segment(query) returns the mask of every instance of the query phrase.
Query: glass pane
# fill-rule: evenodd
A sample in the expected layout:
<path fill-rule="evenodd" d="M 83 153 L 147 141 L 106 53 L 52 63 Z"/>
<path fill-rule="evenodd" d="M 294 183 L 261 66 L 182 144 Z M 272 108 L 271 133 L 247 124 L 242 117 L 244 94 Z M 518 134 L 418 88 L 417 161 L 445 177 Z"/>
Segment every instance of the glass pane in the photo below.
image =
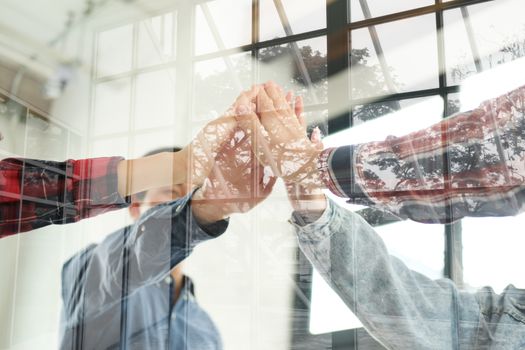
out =
<path fill-rule="evenodd" d="M 442 98 L 438 96 L 429 97 L 405 100 L 398 101 L 399 107 L 390 102 L 385 104 L 381 103 L 372 104 L 364 106 L 356 106 L 353 112 L 358 114 L 354 120 L 355 126 L 349 129 L 328 136 L 323 140 L 325 147 L 335 147 L 343 145 L 385 140 L 389 136 L 402 136 L 415 131 L 425 128 L 438 122 L 442 119 L 443 111 L 443 102 Z M 372 121 L 365 118 L 376 118 Z"/>
<path fill-rule="evenodd" d="M 115 133 L 129 130 L 129 123 L 131 98 L 130 91 L 130 78 L 121 79 L 97 84 L 95 88 L 93 124 L 93 131 L 95 135 L 99 135 Z"/>
<path fill-rule="evenodd" d="M 97 54 L 96 66 L 97 68 L 97 76 L 100 77 L 125 72 L 131 70 L 132 58 L 132 25 L 127 25 L 103 32 L 98 35 Z"/>
<path fill-rule="evenodd" d="M 195 33 L 195 53 L 198 55 L 225 49 L 242 46 L 250 43 L 251 39 L 252 21 L 251 23 L 252 7 L 251 0 L 215 0 L 202 3 L 201 5 L 196 6 Z"/>
<path fill-rule="evenodd" d="M 393 13 L 405 11 L 421 7 L 433 5 L 435 4 L 435 0 L 415 0 L 393 1 L 371 0 L 349 0 L 351 13 L 351 22 L 359 21 L 370 18 L 377 17 Z M 363 15 L 366 13 L 370 15 L 367 16 Z"/>
<path fill-rule="evenodd" d="M 490 2 L 451 10 L 444 12 L 444 27 L 447 68 L 447 80 L 449 85 L 459 84 L 469 77 L 481 72 L 512 61 L 525 56 L 525 34 L 523 30 L 525 19 L 521 15 L 523 4 L 520 0 L 503 0 L 505 1 Z M 474 62 L 477 51 L 480 61 L 477 67 Z"/>
<path fill-rule="evenodd" d="M 518 288 L 525 288 L 525 275 L 523 271 L 524 259 L 522 249 L 525 243 L 525 237 L 522 229 L 525 224 L 525 215 L 521 214 L 515 217 L 499 218 L 470 218 L 462 220 L 463 252 L 463 275 L 465 288 L 490 286 L 499 294 L 508 284 L 512 284 Z"/>
<path fill-rule="evenodd" d="M 195 64 L 193 112 L 190 120 L 206 120 L 218 117 L 224 113 L 235 100 L 240 92 L 250 88 L 252 81 L 251 70 L 252 72 L 252 59 L 249 53 L 241 54 L 199 62 Z"/>
<path fill-rule="evenodd" d="M 260 0 L 260 40 L 263 41 L 285 36 L 288 34 L 284 28 L 283 19 L 289 23 L 291 34 L 297 34 L 323 28 L 326 28 L 326 0 L 310 0 L 306 1 L 300 0 Z"/>
<path fill-rule="evenodd" d="M 309 331 L 313 334 L 321 334 L 362 327 L 361 323 L 353 313 L 323 279 L 315 269 L 312 276 L 311 309 L 310 308 Z"/>
<path fill-rule="evenodd" d="M 447 117 L 459 112 L 462 111 L 461 101 L 460 98 L 460 94 L 458 93 L 453 93 L 448 95 L 447 108 L 447 113 L 446 115 Z"/>
<path fill-rule="evenodd" d="M 27 121 L 27 134 L 26 157 L 37 159 L 45 159 L 61 161 L 65 160 L 67 155 L 68 137 L 68 132 L 63 128 L 51 122 L 46 118 L 30 112 Z"/>
<path fill-rule="evenodd" d="M 154 72 L 141 74 L 137 76 L 136 81 L 135 118 L 135 129 L 146 129 L 173 124 L 175 120 L 175 69 L 169 69 Z"/>
<path fill-rule="evenodd" d="M 286 90 L 292 90 L 297 94 L 303 96 L 306 105 L 315 105 L 327 102 L 327 74 L 326 37 L 322 37 L 294 43 L 266 48 L 259 51 L 259 81 L 263 82 L 271 79 L 280 85 Z"/>
<path fill-rule="evenodd" d="M 402 115 L 406 115 L 409 113 L 413 113 L 415 119 L 417 115 L 408 108 L 413 106 L 421 108 L 422 104 L 428 106 L 432 105 L 433 106 L 432 110 L 428 110 L 425 114 L 424 119 L 432 120 L 436 119 L 437 115 L 441 110 L 437 105 L 438 100 L 434 99 L 431 97 L 424 97 L 419 98 L 389 101 L 368 103 L 363 105 L 358 105 L 354 107 L 352 112 L 353 120 L 353 126 L 357 126 L 365 122 L 367 122 L 383 116 L 390 116 L 393 120 L 392 114 L 403 110 Z M 430 119 L 430 115 L 434 115 L 434 117 Z M 382 123 L 386 123 L 385 121 L 381 121 Z"/>
<path fill-rule="evenodd" d="M 351 81 L 351 98 L 360 98 L 398 92 L 403 92 L 423 89 L 434 88 L 438 86 L 438 70 L 435 15 L 426 15 L 376 26 L 379 41 L 373 42 L 368 28 L 359 29 L 351 32 L 351 44 L 352 44 L 350 77 Z M 382 56 L 377 52 L 383 52 Z"/>
<path fill-rule="evenodd" d="M 0 95 L 0 131 L 2 138 L 0 141 L 0 158 L 8 157 L 12 155 L 19 156 L 23 156 L 25 151 L 26 131 L 26 121 L 27 109 L 22 105 L 4 95 Z"/>
<path fill-rule="evenodd" d="M 411 269 L 423 274 L 432 279 L 438 279 L 443 277 L 444 259 L 444 226 L 432 224 L 421 224 L 409 220 L 375 228 L 385 243 L 390 254 L 399 258 Z"/>
<path fill-rule="evenodd" d="M 387 247 L 389 254 L 398 258 L 406 264 L 409 268 L 422 274 L 432 279 L 438 279 L 443 277 L 444 251 L 444 227 L 440 225 L 430 225 L 420 224 L 410 221 L 407 221 L 375 228 Z M 312 281 L 312 295 L 310 319 L 310 331 L 314 334 L 326 333 L 361 327 L 361 323 L 342 301 L 318 274 L 314 270 Z"/>
<path fill-rule="evenodd" d="M 138 36 L 138 49 L 137 54 L 138 66 L 141 67 L 160 64 L 175 60 L 176 54 L 176 40 L 177 18 L 175 13 L 168 13 L 163 15 L 147 19 L 139 23 Z"/>
<path fill-rule="evenodd" d="M 90 147 L 91 147 L 90 154 L 91 157 L 98 157 L 119 156 L 129 158 L 131 153 L 130 151 L 129 138 L 127 137 L 119 137 L 115 138 L 111 137 L 106 139 L 94 140 L 92 141 Z"/>
<path fill-rule="evenodd" d="M 183 147 L 183 140 L 177 139 L 172 128 L 166 128 L 166 130 L 159 132 L 155 132 L 147 133 L 136 135 L 134 139 L 132 157 L 140 157 L 147 153 L 158 149 L 165 148 L 172 148 L 176 146 Z"/>

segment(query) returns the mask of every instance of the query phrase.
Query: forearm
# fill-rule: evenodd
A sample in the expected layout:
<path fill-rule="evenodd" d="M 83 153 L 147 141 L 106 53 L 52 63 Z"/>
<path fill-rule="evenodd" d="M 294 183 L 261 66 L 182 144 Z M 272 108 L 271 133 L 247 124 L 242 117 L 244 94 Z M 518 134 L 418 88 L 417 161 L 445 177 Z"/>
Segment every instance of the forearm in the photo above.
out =
<path fill-rule="evenodd" d="M 74 222 L 106 212 L 126 207 L 128 203 L 118 192 L 118 165 L 123 159 L 119 157 L 108 157 L 91 159 L 69 160 L 62 162 L 28 159 L 5 159 L 0 162 L 0 175 L 4 180 L 0 185 L 0 215 L 2 219 L 0 226 L 0 237 L 35 229 L 51 224 L 62 224 Z"/>
<path fill-rule="evenodd" d="M 118 166 L 118 191 L 122 197 L 151 189 L 185 183 L 187 178 L 187 157 L 183 151 L 173 153 L 169 152 L 165 152 L 137 159 L 121 161 Z"/>

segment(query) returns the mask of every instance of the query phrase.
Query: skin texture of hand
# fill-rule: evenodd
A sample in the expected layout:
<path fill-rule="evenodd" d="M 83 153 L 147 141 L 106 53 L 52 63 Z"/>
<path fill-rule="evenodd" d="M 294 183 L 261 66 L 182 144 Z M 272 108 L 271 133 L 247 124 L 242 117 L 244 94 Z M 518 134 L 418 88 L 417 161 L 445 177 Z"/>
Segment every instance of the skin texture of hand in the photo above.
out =
<path fill-rule="evenodd" d="M 317 159 L 322 149 L 317 145 L 309 140 L 306 134 L 306 125 L 300 113 L 296 113 L 299 108 L 302 112 L 302 99 L 297 99 L 295 109 L 290 105 L 291 95 L 285 95 L 281 88 L 272 82 L 268 82 L 262 87 L 257 95 L 257 110 L 264 132 L 265 138 L 258 143 L 263 144 L 267 141 L 267 148 L 271 151 L 259 150 L 258 157 L 263 163 L 272 166 L 272 170 L 287 182 L 302 182 L 306 179 L 313 180 L 317 171 Z"/>
<path fill-rule="evenodd" d="M 202 186 L 195 194 L 192 200 L 193 213 L 200 224 L 208 224 L 225 218 L 235 213 L 243 213 L 249 211 L 268 197 L 272 190 L 276 180 L 269 168 L 265 167 L 257 161 L 253 151 L 255 141 L 252 133 L 245 132 L 241 127 L 235 127 L 231 141 L 224 143 L 215 158 L 212 169 Z M 234 105 L 235 109 L 232 114 L 238 115 L 250 115 L 252 119 L 255 115 L 255 106 L 253 102 L 259 87 L 255 87 L 240 96 Z"/>
<path fill-rule="evenodd" d="M 285 182 L 286 187 L 290 203 L 295 211 L 308 216 L 309 220 L 314 221 L 318 219 L 325 210 L 327 205 L 325 196 L 321 188 L 311 184 L 316 184 L 319 180 L 316 173 L 311 173 L 300 182 Z M 317 126 L 312 132 L 310 140 L 318 149 L 323 149 L 320 130 Z M 295 109 L 297 119 L 303 128 L 306 136 L 306 122 L 302 116 L 302 104 L 300 104 L 298 108 Z"/>

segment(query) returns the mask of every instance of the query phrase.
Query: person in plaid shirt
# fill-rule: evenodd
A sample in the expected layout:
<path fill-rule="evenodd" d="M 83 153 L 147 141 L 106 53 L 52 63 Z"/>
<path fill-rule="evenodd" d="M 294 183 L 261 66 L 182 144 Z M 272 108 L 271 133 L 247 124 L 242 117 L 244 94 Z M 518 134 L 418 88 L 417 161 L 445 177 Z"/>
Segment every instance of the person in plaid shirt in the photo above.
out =
<path fill-rule="evenodd" d="M 9 158 L 0 161 L 0 238 L 54 224 L 66 224 L 128 206 L 129 202 L 127 196 L 155 188 L 184 184 L 190 189 L 200 186 L 208 175 L 223 144 L 232 138 L 237 126 L 235 106 L 239 101 L 235 101 L 231 109 L 221 117 L 208 123 L 187 146 L 178 152 L 165 152 L 146 157 L 131 160 L 115 157 L 75 160 L 69 160 L 62 162 L 42 160 Z"/>

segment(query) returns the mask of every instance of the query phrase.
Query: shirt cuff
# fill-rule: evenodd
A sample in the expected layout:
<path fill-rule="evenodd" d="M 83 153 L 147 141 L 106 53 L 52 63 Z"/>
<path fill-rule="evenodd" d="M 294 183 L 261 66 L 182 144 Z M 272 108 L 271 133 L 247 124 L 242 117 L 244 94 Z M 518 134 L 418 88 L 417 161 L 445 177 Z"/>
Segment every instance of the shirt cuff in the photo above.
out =
<path fill-rule="evenodd" d="M 363 196 L 363 192 L 355 180 L 355 156 L 358 149 L 358 145 L 349 145 L 336 148 L 328 148 L 322 152 L 318 159 L 318 168 L 321 178 L 326 186 L 331 192 L 339 197 L 346 198 L 354 198 Z"/>
<path fill-rule="evenodd" d="M 308 216 L 294 211 L 290 220 L 289 221 L 296 229 L 300 240 L 311 242 L 321 241 L 331 236 L 334 231 L 332 226 L 334 223 L 335 217 L 337 213 L 335 209 L 335 205 L 331 199 L 327 199 L 327 206 L 322 215 L 316 220 L 312 222 L 308 222 Z"/>
<path fill-rule="evenodd" d="M 123 198 L 118 191 L 118 164 L 125 158 L 119 157 L 107 157 L 103 158 L 98 158 L 77 160 L 73 162 L 72 176 L 73 180 L 73 191 L 75 202 L 81 201 L 89 203 L 89 206 L 93 207 L 113 205 L 124 206 L 129 205 L 130 201 L 130 197 Z"/>

